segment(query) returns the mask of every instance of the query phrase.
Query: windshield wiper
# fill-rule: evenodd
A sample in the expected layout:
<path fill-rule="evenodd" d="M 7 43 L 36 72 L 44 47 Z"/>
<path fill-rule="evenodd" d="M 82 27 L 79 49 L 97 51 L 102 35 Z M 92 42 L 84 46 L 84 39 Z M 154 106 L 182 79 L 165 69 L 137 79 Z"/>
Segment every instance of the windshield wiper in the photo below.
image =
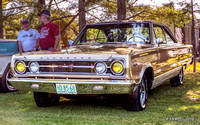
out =
<path fill-rule="evenodd" d="M 101 43 L 104 44 L 122 44 L 124 42 L 103 42 L 105 43 Z"/>
<path fill-rule="evenodd" d="M 96 44 L 100 44 L 102 43 L 94 42 L 90 43 L 87 43 L 83 42 L 85 43 L 80 43 L 77 45 L 89 45 Z"/>

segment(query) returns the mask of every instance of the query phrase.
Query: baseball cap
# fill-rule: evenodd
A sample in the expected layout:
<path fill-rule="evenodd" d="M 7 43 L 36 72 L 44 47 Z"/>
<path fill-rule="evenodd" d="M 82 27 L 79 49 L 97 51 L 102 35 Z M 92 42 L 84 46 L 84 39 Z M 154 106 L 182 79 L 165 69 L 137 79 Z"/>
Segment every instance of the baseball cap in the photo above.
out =
<path fill-rule="evenodd" d="M 24 20 L 21 20 L 21 24 L 28 23 L 30 22 L 26 19 L 22 19 Z"/>
<path fill-rule="evenodd" d="M 43 14 L 50 16 L 51 16 L 50 12 L 47 10 L 43 10 L 37 15 L 40 16 Z"/>

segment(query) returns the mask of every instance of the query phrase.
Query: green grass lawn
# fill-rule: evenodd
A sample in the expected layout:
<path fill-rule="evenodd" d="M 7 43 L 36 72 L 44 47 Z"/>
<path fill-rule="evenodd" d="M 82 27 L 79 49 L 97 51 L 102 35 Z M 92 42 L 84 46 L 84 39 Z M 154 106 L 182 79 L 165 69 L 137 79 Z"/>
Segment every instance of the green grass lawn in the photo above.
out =
<path fill-rule="evenodd" d="M 27 92 L 21 91 L 10 93 L 0 93 L 0 125 L 27 125 L 31 124 L 36 125 L 98 125 L 125 125 L 129 124 L 140 125 L 149 125 L 153 124 L 158 125 L 182 125 L 200 125 L 200 72 L 200 67 L 196 73 L 192 73 L 192 67 L 185 71 L 184 86 L 172 87 L 170 86 L 169 81 L 160 86 L 154 89 L 149 95 L 147 107 L 144 111 L 138 112 L 130 112 L 125 110 L 121 102 L 121 98 L 111 103 L 110 101 L 97 99 L 85 100 L 68 100 L 64 98 L 61 98 L 59 105 L 51 107 L 41 108 L 37 107 L 34 101 L 33 96 L 31 92 Z"/>

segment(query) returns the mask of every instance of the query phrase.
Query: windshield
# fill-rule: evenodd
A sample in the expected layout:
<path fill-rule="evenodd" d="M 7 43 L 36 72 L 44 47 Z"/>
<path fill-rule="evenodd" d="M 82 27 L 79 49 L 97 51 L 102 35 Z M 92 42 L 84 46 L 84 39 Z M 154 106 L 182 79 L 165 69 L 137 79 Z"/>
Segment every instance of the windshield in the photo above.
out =
<path fill-rule="evenodd" d="M 75 41 L 74 44 L 84 45 L 85 44 L 115 44 L 119 43 L 128 44 L 150 44 L 150 43 L 149 24 L 145 23 L 131 23 L 133 24 L 127 23 L 129 24 L 109 24 L 92 26 L 88 26 L 79 36 Z"/>

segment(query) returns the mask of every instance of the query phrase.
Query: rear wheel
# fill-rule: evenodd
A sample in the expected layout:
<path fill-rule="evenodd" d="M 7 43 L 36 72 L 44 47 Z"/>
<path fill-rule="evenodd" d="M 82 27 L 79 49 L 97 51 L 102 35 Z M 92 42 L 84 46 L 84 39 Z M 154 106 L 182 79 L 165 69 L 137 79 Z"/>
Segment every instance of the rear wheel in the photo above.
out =
<path fill-rule="evenodd" d="M 171 79 L 170 78 L 170 83 L 172 86 L 176 86 L 183 85 L 183 81 L 184 75 L 183 67 L 182 67 L 178 75 Z"/>
<path fill-rule="evenodd" d="M 144 77 L 143 77 L 139 85 L 133 90 L 132 91 L 128 96 L 128 100 L 127 109 L 129 111 L 141 111 L 145 109 L 146 107 L 148 92 L 147 83 L 147 79 Z"/>
<path fill-rule="evenodd" d="M 17 90 L 8 82 L 8 79 L 13 77 L 13 76 L 12 72 L 10 68 L 10 63 L 6 68 L 1 79 L 0 84 L 0 90 L 4 92 L 13 92 Z"/>
<path fill-rule="evenodd" d="M 41 92 L 34 92 L 34 98 L 35 102 L 38 107 L 47 107 L 55 105 L 59 104 L 58 103 L 60 98 L 61 97 L 54 94 L 47 93 Z"/>

